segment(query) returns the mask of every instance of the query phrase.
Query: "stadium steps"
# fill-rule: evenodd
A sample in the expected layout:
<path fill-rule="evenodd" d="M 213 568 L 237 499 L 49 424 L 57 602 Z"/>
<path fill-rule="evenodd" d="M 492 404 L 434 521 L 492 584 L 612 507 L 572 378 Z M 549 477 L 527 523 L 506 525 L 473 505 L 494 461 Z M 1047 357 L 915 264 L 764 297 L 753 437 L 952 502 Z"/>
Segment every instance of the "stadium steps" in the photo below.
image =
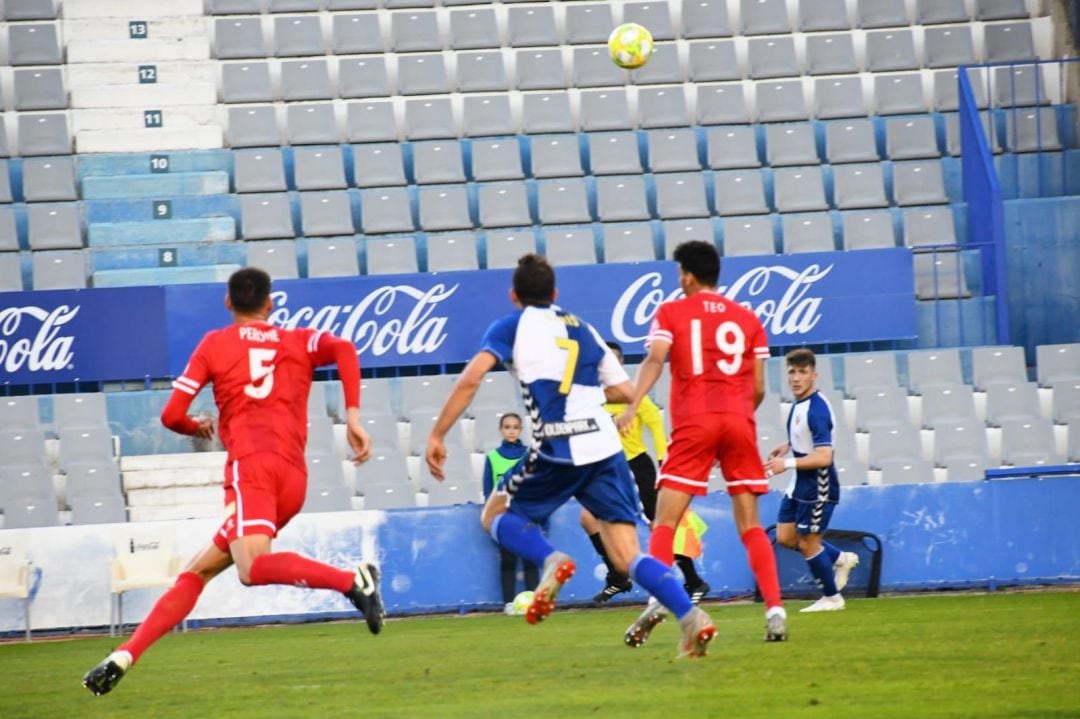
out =
<path fill-rule="evenodd" d="M 147 455 L 126 455 L 122 457 L 120 469 L 124 476 L 125 490 L 151 487 L 172 486 L 178 484 L 189 485 L 206 484 L 198 475 L 198 470 L 214 470 L 218 472 L 217 480 L 220 480 L 220 474 L 227 458 L 227 452 L 194 452 Z M 173 475 L 169 475 L 170 482 L 162 483 L 153 479 L 156 477 L 164 477 L 171 471 L 178 471 Z"/>
<path fill-rule="evenodd" d="M 210 504 L 221 499 L 220 474 L 216 486 L 175 486 L 167 488 L 147 488 L 127 491 L 127 498 L 129 507 L 139 507 Z"/>
<path fill-rule="evenodd" d="M 212 504 L 186 505 L 129 507 L 128 514 L 129 522 L 139 522 L 162 521 L 204 518 L 220 518 L 222 514 L 222 502 L 219 488 L 218 492 L 219 496 L 218 501 Z"/>
<path fill-rule="evenodd" d="M 77 138 L 79 132 L 108 130 L 113 132 L 122 131 L 142 130 L 159 131 L 165 129 L 195 129 L 203 127 L 218 127 L 219 111 L 215 106 L 200 106 L 180 105 L 173 107 L 157 107 L 141 109 L 118 108 L 109 106 L 72 110 L 72 125 Z M 147 114 L 155 111 L 160 113 L 161 127 L 147 128 Z M 108 93 L 102 102 L 108 102 Z"/>
<path fill-rule="evenodd" d="M 123 154 L 97 154 L 79 158 L 78 175 L 80 179 L 91 176 L 134 175 L 143 175 L 155 170 L 154 161 L 160 162 L 161 158 L 151 153 L 125 153 Z M 178 152 L 167 157 L 168 166 L 163 169 L 171 173 L 188 172 L 229 171 L 232 166 L 232 152 L 228 150 L 219 149 L 215 150 L 197 150 Z"/>
<path fill-rule="evenodd" d="M 166 17 L 201 15 L 203 10 L 203 0 L 109 0 L 105 3 L 101 0 L 63 0 L 62 13 L 65 20 L 95 18 L 136 17 L 144 19 Z"/>
<path fill-rule="evenodd" d="M 207 172 L 181 172 L 139 175 L 103 176 L 89 176 L 83 178 L 81 187 L 83 200 L 134 198 L 156 198 L 201 195 L 217 195 L 229 193 L 229 175 L 223 171 L 209 171 Z"/>
<path fill-rule="evenodd" d="M 122 108 L 154 108 L 176 106 L 208 106 L 216 103 L 217 91 L 216 86 L 211 82 L 194 82 L 184 85 L 147 84 L 143 85 L 90 85 L 70 89 L 69 104 L 74 109 L 101 107 L 102 98 L 107 98 L 111 107 Z"/>
<path fill-rule="evenodd" d="M 80 153 L 115 152 L 129 151 L 140 152 L 159 150 L 213 149 L 223 147 L 224 133 L 220 127 L 205 126 L 196 128 L 128 130 L 122 132 L 106 130 L 85 130 L 78 133 L 75 141 L 76 151 Z"/>
<path fill-rule="evenodd" d="M 86 221 L 90 223 L 113 222 L 137 222 L 154 220 L 154 207 L 152 202 L 148 203 L 145 199 L 117 199 L 113 200 L 92 200 L 83 202 Z M 236 202 L 234 196 L 223 195 L 156 197 L 155 200 L 168 199 L 171 203 L 172 219 L 185 219 L 236 216 Z"/>
<path fill-rule="evenodd" d="M 105 270 L 95 270 L 92 275 L 93 287 L 108 287 L 205 283 L 224 283 L 232 273 L 242 268 L 242 263 L 221 265 L 207 265 L 195 267 L 153 267 Z"/>
<path fill-rule="evenodd" d="M 158 221 L 93 223 L 88 226 L 87 240 L 89 247 L 136 245 L 146 243 L 158 244 L 230 241 L 236 239 L 236 223 L 232 217 L 210 217 L 208 218 L 176 219 L 166 222 Z"/>
<path fill-rule="evenodd" d="M 161 265 L 161 251 L 171 251 L 175 256 L 167 259 L 178 267 L 197 267 L 203 265 L 245 265 L 245 248 L 243 242 L 230 241 L 181 244 L 176 243 L 162 244 L 146 244 L 135 246 L 107 247 L 90 248 L 92 272 L 157 267 Z"/>
<path fill-rule="evenodd" d="M 126 86 L 138 81 L 141 62 L 124 63 L 102 62 L 90 62 L 66 66 L 68 87 L 74 92 L 89 87 Z M 167 61 L 156 63 L 155 67 L 156 83 L 143 87 L 168 87 L 180 89 L 191 83 L 206 83 L 215 84 L 217 75 L 215 64 L 196 61 Z"/>

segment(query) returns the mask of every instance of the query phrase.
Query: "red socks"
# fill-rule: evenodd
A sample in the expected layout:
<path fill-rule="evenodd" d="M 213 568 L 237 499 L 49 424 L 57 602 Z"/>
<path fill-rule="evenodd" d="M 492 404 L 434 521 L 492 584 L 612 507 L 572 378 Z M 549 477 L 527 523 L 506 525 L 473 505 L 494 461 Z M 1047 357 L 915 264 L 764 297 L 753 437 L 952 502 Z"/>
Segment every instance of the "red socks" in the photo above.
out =
<path fill-rule="evenodd" d="M 674 562 L 674 541 L 675 531 L 674 527 L 662 525 L 658 525 L 654 527 L 650 536 L 649 547 L 649 554 L 668 567 L 672 566 Z"/>
<path fill-rule="evenodd" d="M 775 557 L 772 546 L 763 528 L 756 525 L 741 535 L 741 539 L 746 549 L 750 565 L 756 581 L 768 609 L 781 606 L 781 598 Z"/>
<path fill-rule="evenodd" d="M 132 656 L 133 662 L 137 662 L 141 654 L 162 636 L 184 619 L 193 609 L 204 586 L 200 576 L 191 572 L 180 573 L 173 585 L 156 603 L 147 617 L 137 629 L 131 639 L 117 649 L 128 651 Z"/>
<path fill-rule="evenodd" d="M 250 570 L 250 584 L 255 585 L 277 584 L 298 586 L 316 589 L 332 589 L 342 593 L 348 592 L 355 584 L 355 574 L 290 552 L 277 552 L 259 555 L 252 563 Z"/>

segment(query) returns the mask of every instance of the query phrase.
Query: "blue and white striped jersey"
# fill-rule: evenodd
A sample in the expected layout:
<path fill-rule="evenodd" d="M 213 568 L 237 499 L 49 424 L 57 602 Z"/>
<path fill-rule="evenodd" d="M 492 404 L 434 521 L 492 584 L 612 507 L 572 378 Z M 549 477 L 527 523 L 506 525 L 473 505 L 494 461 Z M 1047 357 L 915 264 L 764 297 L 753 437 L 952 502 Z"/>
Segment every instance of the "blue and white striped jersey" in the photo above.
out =
<path fill-rule="evenodd" d="M 486 332 L 481 347 L 509 367 L 520 383 L 532 424 L 533 445 L 538 447 L 540 456 L 549 461 L 580 466 L 600 461 L 622 451 L 620 439 L 612 418 L 604 409 L 604 387 L 629 381 L 629 376 L 595 330 L 584 321 L 554 305 L 525 307 L 493 323 Z"/>
<path fill-rule="evenodd" d="M 815 391 L 807 397 L 794 403 L 788 415 L 787 429 L 792 452 L 796 458 L 807 456 L 818 446 L 833 446 L 834 415 L 830 404 L 822 393 Z M 786 495 L 800 502 L 838 502 L 840 492 L 837 472 L 833 463 L 827 467 L 816 470 L 797 470 L 785 491 Z"/>

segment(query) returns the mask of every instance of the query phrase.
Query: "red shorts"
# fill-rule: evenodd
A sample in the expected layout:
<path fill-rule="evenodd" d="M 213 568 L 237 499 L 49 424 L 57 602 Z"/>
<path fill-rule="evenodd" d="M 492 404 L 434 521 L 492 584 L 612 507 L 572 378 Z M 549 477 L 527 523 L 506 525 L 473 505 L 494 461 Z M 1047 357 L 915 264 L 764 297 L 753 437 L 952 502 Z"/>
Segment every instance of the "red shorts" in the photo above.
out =
<path fill-rule="evenodd" d="M 238 460 L 229 460 L 225 466 L 225 521 L 214 537 L 215 546 L 228 553 L 230 543 L 240 537 L 258 533 L 273 538 L 301 510 L 306 496 L 306 471 L 291 464 L 277 454 L 266 452 L 248 455 Z"/>
<path fill-rule="evenodd" d="M 726 483 L 728 493 L 732 495 L 744 493 L 765 494 L 769 488 L 761 458 L 758 450 L 755 421 L 751 417 L 730 413 L 717 413 L 692 417 L 673 430 L 666 458 L 661 466 L 657 488 L 664 487 L 692 495 L 705 495 L 708 490 L 708 478 L 714 464 L 719 464 Z"/>

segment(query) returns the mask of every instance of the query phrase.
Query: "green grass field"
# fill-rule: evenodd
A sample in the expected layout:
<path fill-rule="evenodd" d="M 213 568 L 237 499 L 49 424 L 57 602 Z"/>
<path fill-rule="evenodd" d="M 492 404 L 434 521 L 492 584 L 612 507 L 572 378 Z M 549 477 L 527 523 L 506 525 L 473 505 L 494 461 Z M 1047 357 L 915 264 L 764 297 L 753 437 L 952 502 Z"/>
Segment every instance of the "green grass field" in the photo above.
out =
<path fill-rule="evenodd" d="M 799 615 L 802 602 L 789 605 L 791 640 L 783 644 L 764 644 L 761 605 L 709 605 L 719 632 L 705 660 L 676 660 L 677 624 L 659 626 L 646 646 L 632 651 L 621 644 L 621 634 L 638 609 L 561 611 L 537 628 L 520 619 L 495 615 L 406 619 L 389 622 L 379 637 L 370 636 L 362 623 L 326 623 L 170 634 L 150 650 L 109 696 L 93 697 L 80 684 L 82 674 L 115 645 L 108 637 L 0 645 L 0 717 L 299 717 L 350 716 L 407 718 L 484 717 L 846 717 L 1080 717 L 1080 592 L 1048 592 L 913 597 L 850 601 L 844 613 Z"/>

